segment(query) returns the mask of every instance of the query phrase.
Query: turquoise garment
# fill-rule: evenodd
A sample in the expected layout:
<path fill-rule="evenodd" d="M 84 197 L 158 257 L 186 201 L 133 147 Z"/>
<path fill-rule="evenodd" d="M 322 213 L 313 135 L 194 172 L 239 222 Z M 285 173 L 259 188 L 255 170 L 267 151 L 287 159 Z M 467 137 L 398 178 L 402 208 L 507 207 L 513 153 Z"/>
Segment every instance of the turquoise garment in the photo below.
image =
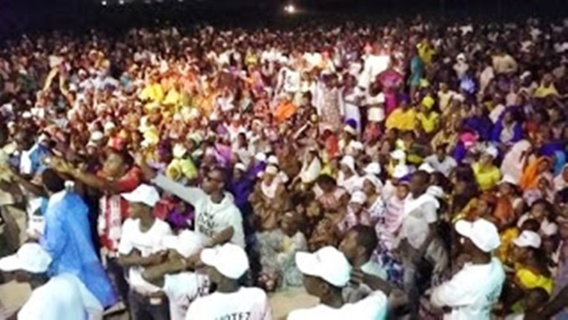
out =
<path fill-rule="evenodd" d="M 411 74 L 408 81 L 411 86 L 417 86 L 421 83 L 420 82 L 424 75 L 424 64 L 421 58 L 417 55 L 412 58 L 411 63 Z"/>
<path fill-rule="evenodd" d="M 89 290 L 100 302 L 104 308 L 114 305 L 118 300 L 110 281 L 101 263 L 96 254 L 91 238 L 91 233 L 88 220 L 88 208 L 80 196 L 72 192 L 61 191 L 50 197 L 45 216 L 45 230 L 40 242 L 43 248 L 49 253 L 53 260 L 49 270 L 51 277 L 67 273 L 72 274 L 79 278 Z"/>

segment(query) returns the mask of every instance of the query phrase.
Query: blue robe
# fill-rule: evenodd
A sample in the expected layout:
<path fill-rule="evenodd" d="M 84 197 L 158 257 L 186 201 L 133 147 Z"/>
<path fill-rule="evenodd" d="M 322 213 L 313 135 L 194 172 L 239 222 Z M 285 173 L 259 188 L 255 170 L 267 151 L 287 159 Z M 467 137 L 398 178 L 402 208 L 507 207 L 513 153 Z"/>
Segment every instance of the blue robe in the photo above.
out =
<path fill-rule="evenodd" d="M 77 193 L 63 191 L 51 196 L 45 215 L 45 230 L 40 242 L 43 248 L 49 253 L 53 260 L 50 266 L 49 273 L 53 276 L 66 273 L 72 274 L 78 277 L 105 308 L 114 305 L 118 300 L 109 278 L 96 254 L 92 241 L 88 217 L 89 211 L 87 206 Z"/>

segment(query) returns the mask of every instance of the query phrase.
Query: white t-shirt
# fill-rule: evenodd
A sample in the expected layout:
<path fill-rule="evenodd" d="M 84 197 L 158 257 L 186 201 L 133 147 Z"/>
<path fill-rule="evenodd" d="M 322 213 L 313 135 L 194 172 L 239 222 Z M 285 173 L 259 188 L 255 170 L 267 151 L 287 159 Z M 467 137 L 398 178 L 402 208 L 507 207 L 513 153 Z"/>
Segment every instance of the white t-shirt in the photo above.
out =
<path fill-rule="evenodd" d="M 185 272 L 173 275 L 166 275 L 163 290 L 166 294 L 169 300 L 170 306 L 170 314 L 171 320 L 185 320 L 189 307 L 197 298 L 202 297 L 208 294 L 210 284 L 208 278 L 205 274 L 194 272 Z"/>
<path fill-rule="evenodd" d="M 292 311 L 288 316 L 286 320 L 313 320 L 317 319 L 334 320 L 356 319 L 359 320 L 379 320 L 386 319 L 388 307 L 387 298 L 382 292 L 374 292 L 366 298 L 356 303 L 348 303 L 344 305 L 339 309 L 335 309 L 325 305 L 320 304 L 312 308 Z"/>
<path fill-rule="evenodd" d="M 145 232 L 140 231 L 140 223 L 139 219 L 128 218 L 123 224 L 121 237 L 118 250 L 120 254 L 126 255 L 130 254 L 133 249 L 139 250 L 142 256 L 145 257 L 165 249 L 163 242 L 164 237 L 173 234 L 168 224 L 162 220 L 156 219 L 151 228 Z M 144 281 L 141 275 L 142 267 L 131 267 L 129 270 L 128 280 L 132 289 L 140 293 L 151 293 L 159 291 L 160 288 Z"/>
<path fill-rule="evenodd" d="M 425 158 L 424 162 L 430 165 L 434 170 L 439 172 L 443 174 L 444 176 L 448 177 L 454 168 L 457 167 L 457 162 L 452 157 L 448 156 L 446 156 L 441 163 L 437 155 L 432 155 Z"/>
<path fill-rule="evenodd" d="M 433 223 L 437 221 L 437 210 L 439 206 L 439 202 L 431 195 L 426 193 L 415 199 L 411 195 L 405 200 L 404 207 L 404 211 L 405 217 L 402 224 L 400 237 L 402 239 L 406 238 L 411 246 L 417 249 L 420 248 L 428 236 L 429 232 L 429 224 Z"/>
<path fill-rule="evenodd" d="M 466 264 L 453 278 L 433 290 L 431 297 L 431 302 L 438 307 L 446 306 L 452 308 L 452 312 L 444 316 L 444 320 L 467 320 L 474 319 L 478 320 L 491 319 L 491 310 L 493 305 L 498 301 L 505 278 L 505 274 L 502 263 L 496 258 L 492 258 L 490 264 L 480 265 Z"/>
<path fill-rule="evenodd" d="M 44 286 L 34 289 L 30 297 L 18 313 L 17 318 L 20 320 L 75 320 L 102 319 L 103 311 L 103 307 L 97 299 L 76 276 L 69 274 L 61 274 L 51 278 Z"/>
<path fill-rule="evenodd" d="M 207 296 L 199 298 L 194 302 L 190 306 L 186 316 L 186 320 L 230 320 L 234 319 L 253 320 L 272 320 L 272 311 L 266 293 L 258 288 L 240 288 L 239 291 L 232 293 L 224 293 L 216 292 Z"/>

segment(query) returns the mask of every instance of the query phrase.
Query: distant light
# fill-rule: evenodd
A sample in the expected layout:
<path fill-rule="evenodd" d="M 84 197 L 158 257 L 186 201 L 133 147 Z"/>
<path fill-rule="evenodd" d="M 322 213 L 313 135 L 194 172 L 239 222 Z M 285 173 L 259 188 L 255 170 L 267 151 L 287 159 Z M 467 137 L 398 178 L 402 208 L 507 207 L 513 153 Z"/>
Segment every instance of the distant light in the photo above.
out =
<path fill-rule="evenodd" d="M 292 14 L 296 12 L 296 9 L 294 5 L 290 4 L 290 5 L 285 6 L 284 10 L 286 10 L 284 11 L 290 14 Z"/>
<path fill-rule="evenodd" d="M 120 0 L 119 3 L 120 5 L 124 5 L 125 1 L 124 3 L 124 0 Z"/>
<path fill-rule="evenodd" d="M 103 6 L 107 6 L 107 1 L 102 1 L 101 4 Z"/>

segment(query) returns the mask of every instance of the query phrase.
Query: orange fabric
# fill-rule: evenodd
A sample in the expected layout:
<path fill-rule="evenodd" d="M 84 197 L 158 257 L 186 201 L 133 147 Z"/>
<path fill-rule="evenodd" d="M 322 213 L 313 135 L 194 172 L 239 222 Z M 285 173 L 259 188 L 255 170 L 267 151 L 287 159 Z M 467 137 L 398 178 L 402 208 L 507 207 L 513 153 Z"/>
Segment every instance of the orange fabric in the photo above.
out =
<path fill-rule="evenodd" d="M 523 170 L 519 185 L 522 190 L 535 189 L 538 187 L 539 179 L 539 174 L 538 169 L 541 163 L 549 160 L 545 157 L 541 157 L 529 164 Z"/>
<path fill-rule="evenodd" d="M 498 226 L 504 226 L 511 222 L 516 218 L 515 215 L 514 209 L 510 201 L 507 197 L 502 196 L 499 197 L 495 206 L 494 212 L 494 216 L 498 221 Z"/>
<path fill-rule="evenodd" d="M 297 112 L 297 107 L 291 102 L 284 102 L 278 106 L 275 112 L 275 118 L 278 122 L 282 122 L 291 117 Z"/>

